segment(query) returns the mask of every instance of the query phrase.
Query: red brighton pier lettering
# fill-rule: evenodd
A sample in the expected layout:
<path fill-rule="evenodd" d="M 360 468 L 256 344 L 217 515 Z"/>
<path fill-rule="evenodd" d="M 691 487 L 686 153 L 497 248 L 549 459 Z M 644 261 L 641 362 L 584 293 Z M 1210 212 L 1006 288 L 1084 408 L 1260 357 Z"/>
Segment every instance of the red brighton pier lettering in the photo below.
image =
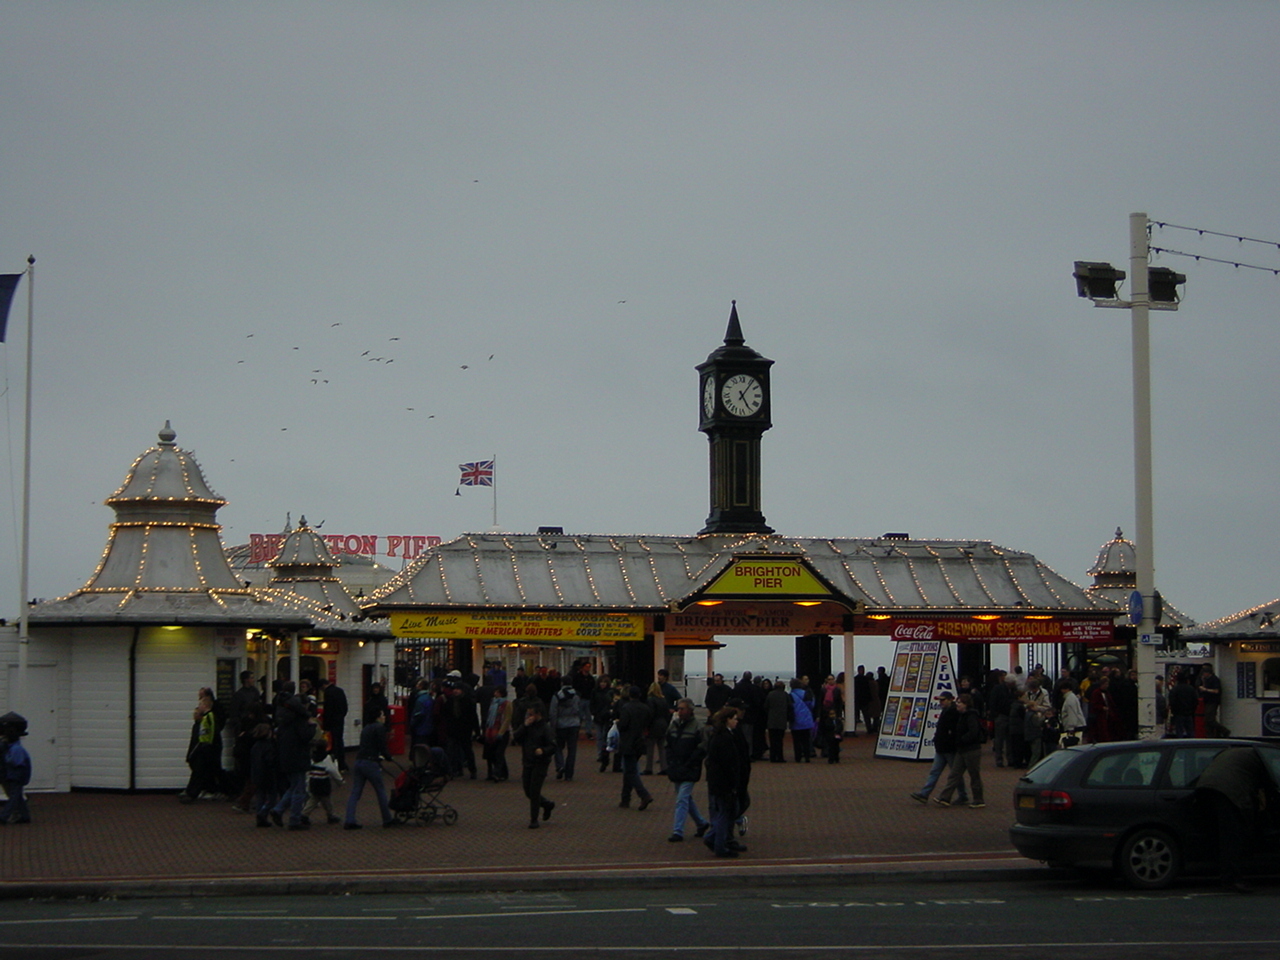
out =
<path fill-rule="evenodd" d="M 440 536 L 410 535 L 388 536 L 384 538 L 374 535 L 348 535 L 333 534 L 321 536 L 334 557 L 340 559 L 343 555 L 358 556 L 375 556 L 384 554 L 389 557 L 413 559 L 442 542 Z M 268 564 L 279 552 L 285 540 L 286 534 L 250 534 L 249 564 Z M 379 541 L 385 539 L 385 551 L 380 548 Z"/>

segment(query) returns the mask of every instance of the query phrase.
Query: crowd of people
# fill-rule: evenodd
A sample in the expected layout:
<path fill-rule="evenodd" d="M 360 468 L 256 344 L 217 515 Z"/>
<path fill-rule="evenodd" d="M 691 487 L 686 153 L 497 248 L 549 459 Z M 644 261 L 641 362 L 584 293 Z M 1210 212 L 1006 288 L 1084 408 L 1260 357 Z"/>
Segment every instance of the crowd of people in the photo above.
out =
<path fill-rule="evenodd" d="M 851 684 L 853 703 L 845 704 L 843 673 L 814 684 L 805 676 L 769 679 L 745 672 L 731 686 L 719 672 L 711 677 L 700 705 L 680 693 L 663 669 L 646 688 L 594 673 L 584 658 L 562 676 L 547 667 L 508 676 L 499 663 L 486 664 L 483 676 L 442 667 L 417 681 L 404 706 L 408 745 L 441 757 L 447 776 L 479 778 L 478 750 L 488 782 L 509 781 L 508 748 L 517 747 L 531 830 L 549 819 L 557 803 L 545 796 L 546 780 L 570 783 L 580 774 L 579 747 L 593 743 L 599 771 L 621 773 L 618 807 L 644 811 L 656 801 L 645 777 L 663 776 L 672 784 L 674 802 L 669 842 L 683 842 L 688 825 L 717 857 L 734 857 L 747 849 L 733 835 L 745 833 L 752 762 L 787 763 L 784 746 L 790 734 L 793 763 L 840 762 L 842 740 L 858 730 L 877 733 L 890 679 L 882 666 L 874 675 L 859 666 Z M 384 827 L 400 823 L 389 805 L 382 762 L 389 759 L 388 699 L 378 682 L 364 692 L 360 742 L 349 770 L 343 736 L 349 707 L 344 690 L 324 680 L 279 683 L 269 703 L 247 670 L 225 710 L 207 687 L 198 693 L 188 752 L 191 777 L 178 800 L 229 799 L 237 812 L 253 812 L 259 826 L 306 830 L 317 808 L 329 823 L 359 830 L 358 807 L 367 785 L 373 791 Z M 1018 668 L 992 671 L 983 689 L 961 676 L 957 694 L 940 694 L 932 768 L 913 800 L 981 808 L 984 804 L 980 765 L 983 745 L 990 741 L 996 765 L 1025 768 L 1061 745 L 1134 738 L 1138 732 L 1137 672 L 1096 666 L 1077 678 L 1066 669 L 1052 682 L 1039 666 L 1026 675 Z M 1159 690 L 1158 715 L 1169 736 L 1192 736 L 1198 711 L 1210 735 L 1229 735 L 1216 721 L 1222 686 L 1208 664 L 1196 671 L 1173 671 Z M 343 816 L 334 809 L 330 797 L 346 775 L 350 782 Z M 232 770 L 222 769 L 223 727 L 234 744 Z M 694 794 L 706 774 L 705 812 Z"/>
<path fill-rule="evenodd" d="M 1092 664 L 1079 679 L 1065 666 L 1056 681 L 1050 681 L 1041 665 L 1025 675 L 1021 668 L 991 671 L 986 688 L 979 692 L 968 677 L 960 677 L 958 697 L 947 691 L 937 696 L 939 712 L 933 737 L 934 761 L 923 785 L 909 796 L 919 802 L 950 806 L 954 803 L 983 808 L 980 762 L 982 745 L 990 740 L 996 767 L 1029 768 L 1058 747 L 1136 739 L 1139 734 L 1138 671 Z M 1208 663 L 1197 667 L 1173 667 L 1166 678 L 1156 677 L 1156 723 L 1166 737 L 1196 737 L 1195 718 L 1201 714 L 1205 736 L 1228 737 L 1231 732 L 1218 722 L 1222 683 Z M 931 796 L 943 773 L 951 769 L 940 795 Z M 969 775 L 968 797 L 963 776 Z"/>

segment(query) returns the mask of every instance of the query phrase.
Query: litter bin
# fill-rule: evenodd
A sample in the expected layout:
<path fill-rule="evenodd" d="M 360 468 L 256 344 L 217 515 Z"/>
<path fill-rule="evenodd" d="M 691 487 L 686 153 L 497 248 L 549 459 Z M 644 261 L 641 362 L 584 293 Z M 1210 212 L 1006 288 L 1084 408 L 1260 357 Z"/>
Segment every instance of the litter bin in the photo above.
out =
<path fill-rule="evenodd" d="M 389 705 L 388 732 L 388 751 L 392 756 L 404 755 L 406 748 L 406 707 L 402 704 Z"/>

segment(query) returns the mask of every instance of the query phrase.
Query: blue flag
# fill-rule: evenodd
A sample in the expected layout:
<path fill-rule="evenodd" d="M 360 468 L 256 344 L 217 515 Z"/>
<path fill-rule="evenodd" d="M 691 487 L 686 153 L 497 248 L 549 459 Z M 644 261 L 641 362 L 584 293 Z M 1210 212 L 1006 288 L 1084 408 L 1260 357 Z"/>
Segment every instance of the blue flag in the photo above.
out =
<path fill-rule="evenodd" d="M 18 283 L 24 274 L 17 274 L 13 275 L 0 275 L 0 342 L 5 342 L 8 317 L 12 299 Z"/>

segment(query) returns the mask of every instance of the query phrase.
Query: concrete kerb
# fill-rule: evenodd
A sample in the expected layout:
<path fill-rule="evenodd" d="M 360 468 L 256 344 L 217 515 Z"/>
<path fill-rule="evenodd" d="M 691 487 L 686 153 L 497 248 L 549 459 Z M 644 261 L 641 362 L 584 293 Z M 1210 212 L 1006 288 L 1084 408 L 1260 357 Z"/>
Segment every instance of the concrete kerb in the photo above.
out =
<path fill-rule="evenodd" d="M 664 890 L 747 879 L 766 882 L 769 886 L 800 888 L 838 883 L 853 887 L 890 887 L 916 883 L 963 884 L 967 886 L 981 883 L 1068 880 L 1075 876 L 1069 870 L 1019 865 L 956 867 L 927 867 L 919 865 L 858 866 L 814 865 L 793 872 L 779 873 L 774 865 L 765 862 L 752 864 L 706 864 L 671 873 L 635 869 L 530 877 L 528 870 L 454 875 L 416 874 L 315 878 L 232 878 L 144 880 L 0 882 L 0 900 L 83 900 L 178 899 L 220 897 L 262 897 L 288 895 L 339 896 L 406 894 L 522 893 L 555 891 Z"/>

